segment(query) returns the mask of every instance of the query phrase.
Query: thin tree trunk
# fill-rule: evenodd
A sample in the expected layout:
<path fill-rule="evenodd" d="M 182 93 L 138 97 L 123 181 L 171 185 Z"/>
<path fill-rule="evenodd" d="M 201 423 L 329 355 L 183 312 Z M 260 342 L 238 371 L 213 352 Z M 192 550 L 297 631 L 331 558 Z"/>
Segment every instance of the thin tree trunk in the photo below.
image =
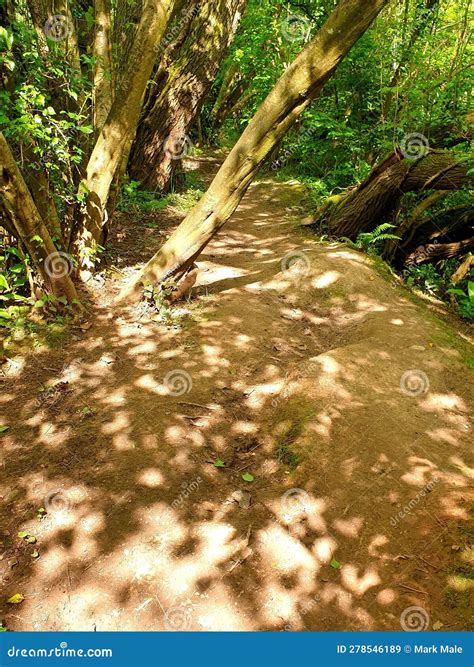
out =
<path fill-rule="evenodd" d="M 94 87 L 93 91 L 94 101 L 94 114 L 93 121 L 95 129 L 98 135 L 106 120 L 111 108 L 113 100 L 113 77 L 111 43 L 111 15 L 110 0 L 94 0 L 95 18 L 95 30 L 93 46 L 93 53 L 96 60 L 94 70 Z"/>
<path fill-rule="evenodd" d="M 205 247 L 232 215 L 260 167 L 275 145 L 288 131 L 321 90 L 352 47 L 365 32 L 389 0 L 342 0 L 314 38 L 287 69 L 261 106 L 218 172 L 206 194 L 180 225 L 161 249 L 147 264 L 132 285 L 122 293 L 122 298 L 138 294 L 142 284 L 147 282 L 158 283 L 171 276 L 182 276 Z"/>
<path fill-rule="evenodd" d="M 452 283 L 457 284 L 462 281 L 471 274 L 471 270 L 474 266 L 474 255 L 468 255 L 463 261 L 452 275 L 451 278 Z"/>
<path fill-rule="evenodd" d="M 187 25 L 188 31 L 178 52 L 171 46 L 174 52 L 171 67 L 167 67 L 168 58 L 165 53 L 162 67 L 158 70 L 154 95 L 147 103 L 148 111 L 140 122 L 131 155 L 129 169 L 132 178 L 140 182 L 142 189 L 168 191 L 174 171 L 187 151 L 188 134 L 200 112 L 226 50 L 235 33 L 242 8 L 246 0 L 202 0 L 197 7 L 198 13 Z"/>
<path fill-rule="evenodd" d="M 439 0 L 425 0 L 425 5 L 419 15 L 416 15 L 414 19 L 414 26 L 411 31 L 410 37 L 407 45 L 394 71 L 389 85 L 390 89 L 385 98 L 382 111 L 382 118 L 386 120 L 393 102 L 394 94 L 393 90 L 399 83 L 404 69 L 409 61 L 412 52 L 418 40 L 423 34 L 426 29 L 433 14 L 437 8 Z"/>

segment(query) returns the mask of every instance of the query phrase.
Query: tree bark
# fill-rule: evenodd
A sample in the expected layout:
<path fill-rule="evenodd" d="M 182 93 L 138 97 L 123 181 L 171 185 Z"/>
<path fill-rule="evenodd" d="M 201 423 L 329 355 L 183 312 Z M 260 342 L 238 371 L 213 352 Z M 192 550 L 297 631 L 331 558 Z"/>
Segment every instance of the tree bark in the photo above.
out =
<path fill-rule="evenodd" d="M 181 159 L 186 154 L 188 134 L 200 111 L 211 86 L 226 50 L 234 36 L 245 0 L 201 0 L 196 7 L 197 15 L 187 23 L 187 32 L 178 51 L 171 44 L 172 59 L 165 54 L 155 79 L 154 93 L 147 104 L 148 109 L 140 123 L 132 150 L 129 167 L 131 177 L 140 182 L 142 189 L 168 191 L 173 174 Z"/>
<path fill-rule="evenodd" d="M 106 220 L 106 209 L 111 184 L 115 174 L 121 163 L 125 148 L 136 130 L 145 88 L 153 67 L 155 55 L 154 49 L 161 39 L 166 28 L 172 5 L 174 0 L 145 0 L 141 19 L 137 30 L 126 73 L 108 116 L 95 145 L 87 166 L 86 175 L 79 188 L 79 195 L 84 198 L 74 239 L 75 256 L 79 257 L 81 268 L 86 271 L 94 266 L 90 256 L 96 249 L 102 233 L 102 228 Z"/>
<path fill-rule="evenodd" d="M 94 68 L 94 86 L 93 91 L 94 109 L 93 122 L 97 135 L 102 128 L 110 111 L 113 101 L 113 75 L 112 60 L 111 37 L 111 13 L 110 0 L 94 0 L 95 20 L 95 29 L 93 45 L 93 53 L 96 60 Z"/>
<path fill-rule="evenodd" d="M 437 190 L 442 191 L 459 189 L 472 183 L 473 179 L 468 173 L 467 165 L 459 162 L 449 152 L 439 151 L 430 151 L 418 160 L 403 159 L 402 155 L 394 153 L 375 169 L 372 175 L 346 198 L 341 206 L 336 209 L 329 222 L 330 227 L 335 235 L 355 240 L 360 232 L 368 231 L 388 218 L 397 208 L 403 195 L 408 192 L 420 192 L 424 190 Z"/>
<path fill-rule="evenodd" d="M 342 0 L 317 34 L 287 69 L 254 116 L 220 169 L 207 192 L 160 250 L 147 264 L 132 285 L 122 293 L 122 299 L 138 295 L 142 284 L 148 282 L 157 283 L 171 276 L 182 276 L 234 212 L 261 165 L 279 140 L 289 130 L 320 91 L 352 47 L 365 32 L 389 0 Z"/>
<path fill-rule="evenodd" d="M 474 235 L 474 207 L 467 205 L 459 205 L 450 209 L 442 210 L 428 218 L 422 218 L 414 228 L 409 230 L 410 234 L 400 240 L 391 259 L 393 265 L 399 267 L 415 263 L 421 263 L 440 259 L 444 257 L 450 257 L 467 252 L 470 248 L 469 243 L 465 245 Z"/>
<path fill-rule="evenodd" d="M 13 222 L 17 236 L 25 246 L 37 271 L 44 283 L 46 290 L 59 297 L 65 295 L 70 303 L 77 298 L 77 293 L 69 274 L 72 267 L 67 265 L 68 260 L 59 254 L 51 238 L 50 233 L 36 207 L 8 145 L 2 133 L 0 133 L 0 197 L 3 205 L 7 211 L 9 220 Z"/>

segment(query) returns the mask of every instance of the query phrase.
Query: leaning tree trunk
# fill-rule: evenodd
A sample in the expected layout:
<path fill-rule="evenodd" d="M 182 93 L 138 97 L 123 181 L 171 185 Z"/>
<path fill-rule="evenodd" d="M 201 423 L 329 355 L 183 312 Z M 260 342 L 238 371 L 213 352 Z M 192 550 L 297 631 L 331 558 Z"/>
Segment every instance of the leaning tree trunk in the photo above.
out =
<path fill-rule="evenodd" d="M 20 240 L 28 252 L 35 267 L 42 279 L 46 290 L 59 297 L 66 296 L 70 303 L 78 297 L 70 275 L 72 268 L 69 257 L 58 253 L 50 233 L 37 209 L 26 184 L 7 143 L 2 133 L 0 133 L 0 197 L 1 203 L 8 215 L 8 219 L 14 227 L 15 236 Z"/>
<path fill-rule="evenodd" d="M 260 167 L 275 145 L 288 131 L 321 90 L 352 47 L 365 32 L 389 0 L 342 0 L 317 34 L 287 69 L 264 101 L 218 172 L 206 194 L 190 212 L 162 248 L 146 265 L 132 285 L 121 294 L 122 299 L 138 294 L 143 283 L 160 282 L 171 276 L 180 277 L 185 273 L 209 242 L 226 222 L 235 210 Z"/>
<path fill-rule="evenodd" d="M 353 191 L 337 206 L 333 210 L 329 218 L 329 226 L 336 236 L 356 239 L 358 234 L 372 229 L 385 220 L 398 208 L 402 196 L 407 193 L 434 190 L 446 191 L 459 189 L 473 182 L 473 177 L 468 175 L 468 166 L 456 160 L 449 152 L 439 151 L 427 151 L 425 155 L 417 160 L 405 159 L 398 153 L 394 153 L 375 169 L 366 181 Z"/>
<path fill-rule="evenodd" d="M 178 52 L 171 44 L 172 60 L 165 54 L 156 76 L 154 94 L 148 102 L 144 117 L 140 123 L 130 157 L 129 169 L 131 177 L 140 182 L 142 188 L 164 192 L 169 188 L 174 171 L 187 150 L 189 141 L 188 134 L 200 111 L 211 86 L 226 50 L 234 36 L 245 0 L 205 0 L 198 3 L 194 17 L 187 22 L 187 34 L 179 38 L 181 43 Z"/>

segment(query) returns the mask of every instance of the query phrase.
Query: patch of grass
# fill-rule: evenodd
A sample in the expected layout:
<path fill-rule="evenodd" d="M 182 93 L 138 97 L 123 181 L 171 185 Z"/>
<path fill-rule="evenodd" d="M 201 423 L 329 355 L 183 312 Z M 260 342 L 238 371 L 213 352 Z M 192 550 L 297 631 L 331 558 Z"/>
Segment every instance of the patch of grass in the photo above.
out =
<path fill-rule="evenodd" d="M 204 193 L 204 183 L 201 177 L 193 172 L 186 172 L 184 179 L 184 186 L 182 190 L 178 192 L 171 192 L 165 196 L 157 192 L 152 192 L 140 190 L 138 181 L 130 181 L 124 185 L 120 199 L 117 207 L 120 212 L 133 214 L 139 212 L 143 213 L 159 211 L 171 206 L 181 212 L 185 212 L 192 208 L 199 200 Z"/>
<path fill-rule="evenodd" d="M 275 430 L 276 448 L 276 459 L 283 465 L 287 466 L 294 471 L 301 462 L 303 457 L 298 453 L 294 451 L 293 447 L 303 432 L 307 423 L 313 416 L 313 412 L 307 412 L 301 413 L 301 406 L 292 400 L 292 404 L 285 406 L 284 413 L 284 417 L 279 423 Z"/>

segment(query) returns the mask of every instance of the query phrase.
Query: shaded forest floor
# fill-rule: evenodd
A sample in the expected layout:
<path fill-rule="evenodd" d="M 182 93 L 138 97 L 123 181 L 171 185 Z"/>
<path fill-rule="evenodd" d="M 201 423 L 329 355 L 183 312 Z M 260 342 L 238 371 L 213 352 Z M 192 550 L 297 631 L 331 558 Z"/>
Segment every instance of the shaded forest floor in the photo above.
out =
<path fill-rule="evenodd" d="M 289 213 L 302 194 L 294 185 L 263 180 L 252 185 L 235 216 L 200 259 L 199 285 L 170 321 L 155 321 L 145 312 L 110 307 L 114 295 L 179 220 L 169 211 L 151 214 L 143 233 L 135 226 L 146 221 L 121 215 L 111 240 L 110 272 L 89 284 L 87 324 L 74 328 L 54 346 L 18 356 L 2 366 L 0 422 L 11 427 L 2 435 L 0 572 L 3 579 L 0 615 L 12 630 L 301 630 L 401 630 L 413 606 L 428 629 L 463 630 L 473 627 L 473 536 L 472 377 L 467 364 L 473 352 L 456 331 L 385 276 L 366 256 L 341 246 L 323 246 L 302 232 Z M 217 166 L 212 158 L 195 162 L 207 178 Z M 20 605 L 7 604 L 5 599 L 19 592 L 26 598 Z"/>

